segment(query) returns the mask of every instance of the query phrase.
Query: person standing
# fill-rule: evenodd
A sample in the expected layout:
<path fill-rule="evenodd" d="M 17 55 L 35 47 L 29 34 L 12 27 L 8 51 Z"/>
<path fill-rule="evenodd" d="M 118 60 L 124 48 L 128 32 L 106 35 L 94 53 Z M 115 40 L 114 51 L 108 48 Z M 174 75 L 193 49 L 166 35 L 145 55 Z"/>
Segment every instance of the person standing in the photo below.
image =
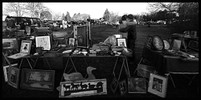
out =
<path fill-rule="evenodd" d="M 126 27 L 122 28 L 119 29 L 119 32 L 126 32 L 128 33 L 127 38 L 127 48 L 132 50 L 132 56 L 130 57 L 128 57 L 129 64 L 131 64 L 133 66 L 133 65 L 135 66 L 135 42 L 137 37 L 136 26 L 136 22 L 134 22 L 134 16 L 131 14 L 130 14 L 126 16 Z M 130 69 L 134 71 L 136 69 L 133 69 L 134 67 L 130 67 L 132 68 Z M 122 17 L 124 17 L 123 15 Z"/>
<path fill-rule="evenodd" d="M 125 28 L 126 26 L 126 21 L 127 15 L 123 15 L 120 21 L 118 22 L 120 23 L 119 28 L 118 30 L 122 28 Z M 122 37 L 127 39 L 127 37 L 128 33 L 126 32 L 119 32 L 122 36 Z"/>

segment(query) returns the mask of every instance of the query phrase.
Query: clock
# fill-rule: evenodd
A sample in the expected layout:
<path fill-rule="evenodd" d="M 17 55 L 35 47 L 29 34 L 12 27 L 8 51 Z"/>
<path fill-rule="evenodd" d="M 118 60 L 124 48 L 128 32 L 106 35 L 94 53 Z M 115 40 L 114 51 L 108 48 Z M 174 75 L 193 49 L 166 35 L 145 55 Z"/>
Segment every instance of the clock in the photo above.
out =
<path fill-rule="evenodd" d="M 157 35 L 153 36 L 152 44 L 155 50 L 156 50 L 160 51 L 164 49 L 164 44 L 162 39 Z"/>

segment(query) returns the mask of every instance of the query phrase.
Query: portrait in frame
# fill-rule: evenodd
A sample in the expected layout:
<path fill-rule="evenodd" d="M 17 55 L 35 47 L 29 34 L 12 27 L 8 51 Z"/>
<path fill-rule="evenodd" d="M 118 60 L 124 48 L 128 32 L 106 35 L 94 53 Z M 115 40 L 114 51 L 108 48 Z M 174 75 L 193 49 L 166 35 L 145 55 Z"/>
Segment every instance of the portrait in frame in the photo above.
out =
<path fill-rule="evenodd" d="M 18 63 L 14 64 L 3 66 L 3 69 L 5 82 L 8 82 L 8 70 L 10 69 L 8 69 L 11 65 L 13 67 L 18 65 L 16 64 Z"/>
<path fill-rule="evenodd" d="M 8 84 L 13 87 L 16 88 L 18 88 L 19 81 L 20 69 L 19 68 L 10 66 L 8 69 Z"/>
<path fill-rule="evenodd" d="M 69 38 L 69 46 L 73 47 L 74 45 L 75 47 L 75 38 Z"/>
<path fill-rule="evenodd" d="M 21 82 L 20 87 L 23 89 L 36 90 L 49 91 L 53 91 L 54 89 L 54 85 L 55 71 L 53 70 L 48 70 L 36 69 L 32 69 L 24 68 L 22 69 L 21 78 Z"/>
<path fill-rule="evenodd" d="M 151 73 L 150 76 L 149 82 L 148 91 L 149 92 L 156 95 L 161 97 L 164 98 L 166 97 L 166 93 L 167 87 L 168 78 L 166 77 L 161 76 L 156 74 Z"/>

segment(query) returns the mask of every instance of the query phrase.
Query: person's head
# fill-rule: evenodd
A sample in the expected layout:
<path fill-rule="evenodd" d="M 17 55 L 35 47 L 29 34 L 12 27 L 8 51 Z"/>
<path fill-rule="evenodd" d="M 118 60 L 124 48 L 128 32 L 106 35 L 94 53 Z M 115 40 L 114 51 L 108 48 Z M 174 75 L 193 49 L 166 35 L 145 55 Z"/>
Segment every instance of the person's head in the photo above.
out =
<path fill-rule="evenodd" d="M 125 19 L 129 22 L 133 22 L 134 18 L 135 17 L 131 14 L 129 14 L 128 16 L 127 14 L 127 19 Z"/>
<path fill-rule="evenodd" d="M 125 24 L 126 23 L 127 15 L 123 15 L 121 18 L 122 23 Z"/>

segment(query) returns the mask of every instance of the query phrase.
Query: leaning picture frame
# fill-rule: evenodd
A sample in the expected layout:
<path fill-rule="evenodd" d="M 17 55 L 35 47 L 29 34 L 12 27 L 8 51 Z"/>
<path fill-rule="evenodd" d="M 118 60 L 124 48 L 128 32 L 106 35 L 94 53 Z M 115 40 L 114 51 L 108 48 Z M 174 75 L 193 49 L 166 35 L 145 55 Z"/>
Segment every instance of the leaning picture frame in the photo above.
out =
<path fill-rule="evenodd" d="M 43 50 L 50 50 L 51 49 L 51 45 L 50 36 L 37 36 L 35 37 L 36 43 L 36 47 L 43 47 Z"/>
<path fill-rule="evenodd" d="M 164 98 L 166 97 L 166 93 L 167 89 L 168 78 L 166 77 L 161 76 L 156 74 L 151 73 L 150 76 L 149 82 L 148 91 L 149 92 L 156 95 L 161 97 Z"/>
<path fill-rule="evenodd" d="M 55 72 L 54 70 L 48 70 L 36 69 L 32 69 L 24 68 L 22 69 L 21 78 L 20 86 L 22 89 L 35 90 L 49 91 L 53 91 L 54 90 L 54 86 Z"/>
<path fill-rule="evenodd" d="M 119 38 L 115 39 L 117 40 L 117 46 L 123 47 L 127 47 L 126 38 Z"/>
<path fill-rule="evenodd" d="M 16 88 L 18 88 L 19 82 L 20 69 L 19 68 L 10 66 L 8 69 L 8 84 L 13 87 Z"/>
<path fill-rule="evenodd" d="M 20 52 L 23 53 L 30 54 L 32 42 L 31 40 L 22 40 L 21 43 Z"/>
<path fill-rule="evenodd" d="M 8 82 L 8 71 L 10 66 L 12 66 L 13 67 L 19 65 L 16 63 L 14 64 L 3 66 L 3 69 L 5 82 Z"/>
<path fill-rule="evenodd" d="M 4 38 L 3 37 L 2 42 L 3 49 L 18 49 L 18 45 L 17 38 Z"/>
<path fill-rule="evenodd" d="M 129 78 L 128 79 L 128 93 L 146 93 L 147 87 L 146 83 L 146 79 L 144 78 L 137 78 L 131 77 Z"/>

